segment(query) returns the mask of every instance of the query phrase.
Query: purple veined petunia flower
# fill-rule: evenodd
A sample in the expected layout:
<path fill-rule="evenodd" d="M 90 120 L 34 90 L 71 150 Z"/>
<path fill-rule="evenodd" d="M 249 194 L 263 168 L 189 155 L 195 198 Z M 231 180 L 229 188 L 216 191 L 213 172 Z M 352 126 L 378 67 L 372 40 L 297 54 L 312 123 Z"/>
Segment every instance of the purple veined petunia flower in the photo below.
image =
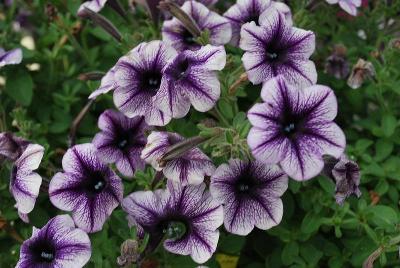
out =
<path fill-rule="evenodd" d="M 147 124 L 150 125 L 162 126 L 167 124 L 171 119 L 171 117 L 163 113 L 156 105 L 153 98 L 164 84 L 161 82 L 166 64 L 175 57 L 177 53 L 173 48 L 161 41 L 152 41 L 147 43 L 142 43 L 135 48 L 127 55 L 121 58 L 115 66 L 114 78 L 116 82 L 117 86 L 114 92 L 114 103 L 119 110 L 129 117 L 140 116 L 144 116 Z"/>
<path fill-rule="evenodd" d="M 56 174 L 52 179 L 49 186 L 49 197 L 53 205 L 62 210 L 67 211 L 72 211 L 72 216 L 77 226 L 87 232 L 96 232 L 102 229 L 104 223 L 121 201 L 123 196 L 123 187 L 121 179 L 104 163 L 99 158 L 95 147 L 91 144 L 81 144 L 68 149 L 62 160 L 62 164 L 64 171 Z"/>
<path fill-rule="evenodd" d="M 217 0 L 197 0 L 197 2 L 201 3 L 206 6 L 210 6 L 213 5 L 219 1 Z M 186 1 L 190 1 L 188 0 L 175 0 L 175 2 L 179 5 L 183 5 Z"/>
<path fill-rule="evenodd" d="M 315 36 L 313 32 L 293 27 L 289 23 L 280 12 L 272 12 L 264 19 L 259 21 L 262 26 L 258 26 L 253 22 L 247 23 L 242 26 L 241 31 L 240 47 L 245 51 L 242 60 L 249 79 L 254 84 L 259 84 L 279 75 L 283 76 L 287 82 L 302 88 L 315 84 L 317 80 L 317 74 L 315 64 L 309 59 L 315 48 Z"/>
<path fill-rule="evenodd" d="M 223 46 L 218 47 L 207 45 L 195 51 L 186 50 L 179 54 L 165 69 L 164 76 L 161 83 L 166 83 L 166 86 L 162 86 L 155 96 L 157 106 L 166 114 L 170 115 L 174 118 L 183 118 L 189 111 L 191 103 L 195 109 L 201 112 L 207 111 L 213 108 L 220 96 L 220 84 L 217 72 L 223 69 L 226 63 L 226 53 Z"/>
<path fill-rule="evenodd" d="M 99 158 L 106 163 L 115 163 L 117 168 L 124 176 L 133 177 L 135 170 L 144 168 L 145 162 L 140 158 L 141 152 L 146 144 L 146 138 L 144 132 L 148 127 L 142 116 L 138 117 L 128 118 L 121 113 L 110 109 L 103 112 L 100 116 L 98 121 L 98 125 L 102 132 L 96 134 L 92 142 L 92 144 L 96 147 Z"/>
<path fill-rule="evenodd" d="M 345 200 L 351 195 L 353 194 L 360 198 L 361 192 L 359 188 L 361 174 L 360 173 L 360 169 L 358 165 L 355 161 L 350 160 L 344 153 L 338 160 L 330 156 L 324 156 L 325 165 L 322 173 L 330 178 L 334 181 L 336 185 L 335 190 L 335 195 L 336 201 L 339 205 L 343 205 Z"/>
<path fill-rule="evenodd" d="M 177 184 L 169 183 L 167 190 L 145 191 L 134 192 L 124 199 L 122 206 L 124 210 L 136 220 L 136 224 L 140 225 L 150 236 L 149 247 L 154 248 L 166 237 L 163 244 L 166 250 L 173 253 L 183 255 L 190 255 L 195 262 L 200 263 L 206 262 L 216 250 L 219 234 L 218 228 L 223 222 L 223 211 L 222 206 L 215 201 L 206 189 L 205 184 L 184 186 Z"/>
<path fill-rule="evenodd" d="M 4 132 L 0 133 L 0 163 L 5 159 L 7 159 L 11 161 L 16 161 L 21 155 L 28 145 L 29 143 L 28 141 L 24 139 L 17 136 L 10 132 Z"/>
<path fill-rule="evenodd" d="M 20 259 L 15 268 L 49 267 L 72 267 L 79 268 L 84 266 L 89 260 L 91 256 L 91 244 L 88 236 L 83 230 L 76 228 L 73 221 L 69 215 L 59 215 L 49 220 L 47 224 L 40 229 L 33 227 L 32 236 L 22 244 L 20 252 Z"/>
<path fill-rule="evenodd" d="M 307 180 L 319 174 L 324 166 L 323 155 L 327 154 L 337 158 L 343 153 L 346 143 L 344 133 L 333 121 L 337 114 L 337 100 L 332 90 L 328 87 L 320 85 L 315 85 L 302 90 L 294 87 L 285 82 L 284 77 L 280 76 L 264 84 L 261 94 L 264 103 L 254 105 L 248 112 L 248 117 L 252 126 L 247 138 L 248 143 L 255 158 L 265 163 L 279 163 L 284 171 L 295 180 Z"/>
<path fill-rule="evenodd" d="M 19 158 L 15 162 L 11 172 L 10 191 L 16 201 L 16 207 L 21 215 L 30 213 L 33 209 L 37 198 L 39 194 L 40 187 L 42 182 L 42 178 L 40 175 L 33 171 L 37 169 L 39 166 L 44 154 L 44 147 L 37 144 L 29 144 Z"/>
<path fill-rule="evenodd" d="M 261 14 L 263 14 L 263 20 L 271 12 L 276 10 L 282 12 L 287 20 L 292 23 L 291 17 L 291 13 L 290 9 L 286 4 L 282 3 L 278 3 L 273 1 L 267 0 L 237 0 L 236 4 L 231 7 L 224 13 L 224 17 L 226 17 L 231 22 L 232 30 L 232 38 L 230 43 L 235 46 L 239 46 L 240 35 L 240 31 L 243 24 L 253 21 L 258 25 Z M 265 14 L 264 12 L 268 10 Z"/>
<path fill-rule="evenodd" d="M 182 5 L 181 9 L 192 18 L 201 31 L 209 30 L 209 43 L 216 46 L 227 44 L 230 40 L 232 31 L 229 20 L 210 10 L 204 5 L 195 1 L 187 1 Z M 191 34 L 177 18 L 173 18 L 170 20 L 164 21 L 162 31 L 163 41 L 170 43 L 177 51 L 192 50 L 197 50 L 202 46 L 196 42 L 196 38 Z"/>
<path fill-rule="evenodd" d="M 14 49 L 7 51 L 0 47 L 0 68 L 6 65 L 12 65 L 21 63 L 22 59 L 22 50 L 19 48 Z"/>
<path fill-rule="evenodd" d="M 266 230 L 279 224 L 283 215 L 283 204 L 280 198 L 286 190 L 288 186 L 288 178 L 284 172 L 276 165 L 268 165 L 258 161 L 248 162 L 237 159 L 229 160 L 229 164 L 223 164 L 219 166 L 211 178 L 210 191 L 213 198 L 224 205 L 224 223 L 225 229 L 232 233 L 240 235 L 247 235 L 253 230 L 254 226 L 262 230 Z"/>
<path fill-rule="evenodd" d="M 327 3 L 332 4 L 339 4 L 340 7 L 348 13 L 353 16 L 356 16 L 357 14 L 357 8 L 361 6 L 362 2 L 362 0 L 326 0 Z"/>
<path fill-rule="evenodd" d="M 87 1 L 81 4 L 78 10 L 77 15 L 81 17 L 85 17 L 86 16 L 85 12 L 85 8 L 92 10 L 92 11 L 97 13 L 101 11 L 105 5 L 107 1 L 108 0 L 89 0 L 91 1 Z"/>
<path fill-rule="evenodd" d="M 196 148 L 191 149 L 183 155 L 173 159 L 163 164 L 159 162 L 165 154 L 170 146 L 184 140 L 181 136 L 175 133 L 153 131 L 147 138 L 147 144 L 142 152 L 141 156 L 145 161 L 153 166 L 156 170 L 160 171 L 162 170 L 166 178 L 182 185 L 192 184 L 196 185 L 202 183 L 205 176 L 211 176 L 215 169 L 215 167 L 210 159 L 200 149 Z"/>
<path fill-rule="evenodd" d="M 115 67 L 112 67 L 102 78 L 100 83 L 100 87 L 94 91 L 90 94 L 89 99 L 95 99 L 100 95 L 105 94 L 113 90 L 117 87 L 117 84 L 114 79 Z"/>

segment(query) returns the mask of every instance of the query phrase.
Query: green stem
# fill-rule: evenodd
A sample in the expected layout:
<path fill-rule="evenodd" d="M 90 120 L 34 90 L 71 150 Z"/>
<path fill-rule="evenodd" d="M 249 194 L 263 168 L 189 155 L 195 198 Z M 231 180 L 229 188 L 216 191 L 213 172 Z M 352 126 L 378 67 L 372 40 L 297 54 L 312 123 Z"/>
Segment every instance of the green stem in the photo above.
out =
<path fill-rule="evenodd" d="M 224 126 L 229 128 L 230 127 L 230 123 L 228 121 L 222 114 L 216 106 L 215 106 L 213 110 L 214 110 L 216 115 L 218 118 L 218 119 Z"/>

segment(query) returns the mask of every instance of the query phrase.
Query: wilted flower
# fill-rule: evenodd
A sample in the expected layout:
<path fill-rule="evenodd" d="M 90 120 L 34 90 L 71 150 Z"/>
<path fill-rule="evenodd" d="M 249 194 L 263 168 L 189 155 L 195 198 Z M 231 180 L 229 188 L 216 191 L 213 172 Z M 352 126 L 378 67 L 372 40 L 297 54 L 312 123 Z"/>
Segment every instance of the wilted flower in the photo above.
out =
<path fill-rule="evenodd" d="M 225 18 L 210 10 L 204 5 L 195 1 L 187 1 L 181 6 L 182 10 L 188 14 L 192 18 L 201 31 L 209 30 L 209 42 L 213 45 L 223 45 L 229 42 L 231 38 L 231 27 L 229 21 Z M 195 50 L 202 46 L 196 42 L 197 36 L 193 36 L 177 18 L 173 18 L 163 23 L 162 32 L 163 40 L 171 44 L 177 51 L 183 51 L 188 49 Z"/>
<path fill-rule="evenodd" d="M 261 94 L 264 103 L 254 105 L 248 112 L 248 117 L 253 127 L 249 132 L 247 140 L 253 154 L 258 160 L 267 163 L 279 163 L 284 171 L 295 180 L 307 180 L 319 174 L 324 166 L 323 155 L 328 154 L 338 158 L 343 152 L 345 147 L 345 137 L 343 132 L 333 121 L 337 114 L 337 100 L 332 90 L 328 87 L 320 85 L 311 86 L 303 90 L 290 86 L 281 76 L 264 84 Z"/>
<path fill-rule="evenodd" d="M 353 67 L 350 75 L 347 81 L 348 86 L 349 86 L 354 89 L 361 87 L 365 80 L 373 78 L 376 74 L 375 68 L 374 67 L 372 63 L 364 60 L 360 58 L 357 62 Z"/>
<path fill-rule="evenodd" d="M 290 8 L 286 4 L 272 1 L 268 0 L 237 0 L 236 4 L 231 7 L 225 12 L 223 16 L 230 20 L 232 28 L 232 35 L 231 44 L 237 46 L 239 45 L 240 33 L 241 28 L 243 24 L 254 21 L 258 25 L 259 20 L 264 19 L 272 12 L 277 10 L 285 15 L 285 17 L 291 24 L 292 22 Z M 265 11 L 267 10 L 270 9 L 267 13 L 264 14 L 262 18 L 259 16 Z"/>
<path fill-rule="evenodd" d="M 98 126 L 103 131 L 95 135 L 92 143 L 97 149 L 98 156 L 104 163 L 116 163 L 116 167 L 124 176 L 131 177 L 133 176 L 136 169 L 144 169 L 145 163 L 140 157 L 141 152 L 146 144 L 146 138 L 143 132 L 148 128 L 143 117 L 139 117 L 127 118 L 121 113 L 109 109 L 103 112 L 100 116 L 98 122 Z"/>
<path fill-rule="evenodd" d="M 107 1 L 108 0 L 89 0 L 91 1 L 87 1 L 81 4 L 78 10 L 78 16 L 82 17 L 86 17 L 87 16 L 86 9 L 88 9 L 92 11 L 97 13 L 98 12 L 104 7 Z"/>
<path fill-rule="evenodd" d="M 132 239 L 129 239 L 124 241 L 121 245 L 121 249 L 120 250 L 121 254 L 117 259 L 118 266 L 119 265 L 124 267 L 128 267 L 136 262 L 139 257 L 139 246 L 137 241 Z"/>
<path fill-rule="evenodd" d="M 144 191 L 134 192 L 124 199 L 122 205 L 124 210 L 130 215 L 135 218 L 137 224 L 141 226 L 150 236 L 148 247 L 153 249 L 166 237 L 163 244 L 165 249 L 173 253 L 183 255 L 190 255 L 195 262 L 199 263 L 203 263 L 209 259 L 216 250 L 219 234 L 218 228 L 223 222 L 223 208 L 211 196 L 204 184 L 185 186 L 169 183 L 167 190 L 158 190 L 154 192 L 148 191 Z"/>
<path fill-rule="evenodd" d="M 350 69 L 349 64 L 346 57 L 346 49 L 344 46 L 338 45 L 336 46 L 335 46 L 332 54 L 326 59 L 325 66 L 325 72 L 333 76 L 337 79 L 345 79 L 348 75 L 350 71 Z"/>
<path fill-rule="evenodd" d="M 161 41 L 152 41 L 147 43 L 142 43 L 125 56 L 119 60 L 115 67 L 114 78 L 116 82 L 117 86 L 114 92 L 114 102 L 119 110 L 129 117 L 140 116 L 144 116 L 147 124 L 152 125 L 166 125 L 172 118 L 164 114 L 156 105 L 153 98 L 160 89 L 160 87 L 166 85 L 166 83 L 161 83 L 165 67 L 177 54 L 175 50 Z"/>
<path fill-rule="evenodd" d="M 343 205 L 344 201 L 351 195 L 353 194 L 360 198 L 362 192 L 358 189 L 360 182 L 360 171 L 359 167 L 357 163 L 351 160 L 345 155 L 343 153 L 338 160 L 330 156 L 325 156 L 325 166 L 323 172 L 323 174 L 333 179 L 336 184 L 335 192 L 336 201 L 339 205 Z"/>
<path fill-rule="evenodd" d="M 9 51 L 5 51 L 4 49 L 0 47 L 0 68 L 6 65 L 17 64 L 19 64 L 22 60 L 22 50 L 19 48 L 13 49 Z"/>
<path fill-rule="evenodd" d="M 146 146 L 142 153 L 141 157 L 148 163 L 152 165 L 156 170 L 160 171 L 162 170 L 166 178 L 182 185 L 191 184 L 199 184 L 203 181 L 205 176 L 210 176 L 214 173 L 215 168 L 211 160 L 198 148 L 194 148 L 189 150 L 182 155 L 169 161 L 163 162 L 162 159 L 170 147 L 175 144 L 184 140 L 185 139 L 176 133 L 162 132 L 157 132 L 153 131 L 148 137 Z"/>
<path fill-rule="evenodd" d="M 254 21 L 243 25 L 241 32 L 240 48 L 245 51 L 242 60 L 250 81 L 254 84 L 259 84 L 279 75 L 282 75 L 286 81 L 301 88 L 315 84 L 317 80 L 317 74 L 315 64 L 309 59 L 315 48 L 315 36 L 313 32 L 293 27 L 289 24 L 282 14 L 278 12 L 273 12 L 263 20 L 260 19 L 261 26 L 257 26 Z"/>
<path fill-rule="evenodd" d="M 226 61 L 226 53 L 224 47 L 218 47 L 207 45 L 196 51 L 187 50 L 182 52 L 166 67 L 162 83 L 167 83 L 156 93 L 155 98 L 157 105 L 164 113 L 175 118 L 179 118 L 184 117 L 189 111 L 191 103 L 196 110 L 203 112 L 207 111 L 213 108 L 220 95 L 220 84 L 217 72 L 224 68 Z"/>
<path fill-rule="evenodd" d="M 109 92 L 113 90 L 117 87 L 117 84 L 114 79 L 115 67 L 113 67 L 101 78 L 100 87 L 90 94 L 89 99 L 94 99 L 98 97 L 99 95 L 108 93 Z"/>
<path fill-rule="evenodd" d="M 101 230 L 104 223 L 121 201 L 123 196 L 123 187 L 121 179 L 105 164 L 99 160 L 95 147 L 91 144 L 81 144 L 68 149 L 62 160 L 62 164 L 64 171 L 56 174 L 52 179 L 49 186 L 49 192 L 50 200 L 57 208 L 67 211 L 72 211 L 72 216 L 77 226 L 87 232 L 95 232 Z"/>
<path fill-rule="evenodd" d="M 339 4 L 340 7 L 348 13 L 353 16 L 356 16 L 357 14 L 357 8 L 361 6 L 362 0 L 325 0 L 330 4 Z"/>
<path fill-rule="evenodd" d="M 29 142 L 24 139 L 17 136 L 10 132 L 4 132 L 0 133 L 0 164 L 3 160 L 7 159 L 11 161 L 13 161 L 17 160 L 26 148 L 28 146 Z"/>
<path fill-rule="evenodd" d="M 49 267 L 72 267 L 79 268 L 84 266 L 89 261 L 91 254 L 91 244 L 88 236 L 83 230 L 76 228 L 73 221 L 69 215 L 59 215 L 49 220 L 49 221 L 45 226 L 40 229 L 33 227 L 32 236 L 21 245 L 20 259 L 15 268 Z"/>
<path fill-rule="evenodd" d="M 286 190 L 288 186 L 288 179 L 284 172 L 276 165 L 267 165 L 257 161 L 247 162 L 235 159 L 230 161 L 229 164 L 223 164 L 219 166 L 211 178 L 210 191 L 213 197 L 224 205 L 224 223 L 225 229 L 232 233 L 240 235 L 247 235 L 253 230 L 254 226 L 264 230 L 268 229 L 279 224 L 283 215 L 283 205 L 280 197 Z"/>
<path fill-rule="evenodd" d="M 39 166 L 44 154 L 44 148 L 37 144 L 29 144 L 18 159 L 16 160 L 11 173 L 10 187 L 10 191 L 16 201 L 15 207 L 17 208 L 19 213 L 26 214 L 30 213 L 33 209 L 37 198 L 39 194 L 40 187 L 42 182 L 42 178 L 40 175 L 33 171 L 37 169 Z"/>

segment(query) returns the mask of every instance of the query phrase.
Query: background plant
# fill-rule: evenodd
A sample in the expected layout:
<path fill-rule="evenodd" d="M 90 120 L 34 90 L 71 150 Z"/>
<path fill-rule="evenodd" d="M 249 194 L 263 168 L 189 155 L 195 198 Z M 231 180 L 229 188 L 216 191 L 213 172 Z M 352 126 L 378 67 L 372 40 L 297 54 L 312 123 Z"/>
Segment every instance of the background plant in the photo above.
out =
<path fill-rule="evenodd" d="M 360 165 L 362 175 L 361 186 L 362 195 L 360 199 L 352 197 L 342 206 L 336 205 L 334 197 L 334 184 L 323 176 L 301 183 L 290 180 L 289 189 L 283 197 L 285 211 L 282 224 L 267 231 L 254 230 L 248 237 L 241 237 L 222 232 L 216 255 L 205 265 L 212 268 L 238 262 L 239 267 L 277 267 L 282 266 L 307 267 L 326 266 L 335 267 L 360 266 L 373 251 L 382 249 L 377 266 L 394 266 L 398 261 L 400 167 L 399 140 L 400 49 L 394 38 L 399 38 L 400 24 L 399 20 L 400 4 L 396 1 L 369 1 L 368 6 L 359 9 L 360 15 L 354 18 L 347 17 L 335 6 L 331 6 L 320 0 L 311 5 L 305 1 L 287 1 L 291 8 L 295 26 L 316 32 L 317 49 L 312 58 L 318 69 L 318 83 L 330 86 L 334 90 L 339 102 L 339 113 L 336 121 L 346 133 L 348 155 Z M 153 24 L 142 7 L 138 6 L 128 22 L 107 7 L 101 13 L 114 24 L 122 35 L 122 41 L 118 42 L 100 28 L 85 20 L 75 17 L 80 1 L 52 1 L 51 6 L 46 1 L 34 0 L 30 1 L 16 1 L 11 8 L 0 7 L 0 44 L 7 49 L 23 46 L 23 64 L 1 68 L 0 75 L 6 82 L 0 84 L 0 131 L 11 131 L 46 147 L 46 154 L 38 172 L 49 179 L 60 169 L 62 156 L 68 147 L 69 130 L 74 118 L 88 101 L 87 96 L 100 85 L 98 81 L 80 81 L 79 74 L 95 71 L 107 72 L 117 59 L 144 40 L 161 39 L 159 26 Z M 173 120 L 166 129 L 188 137 L 200 134 L 205 135 L 216 128 L 223 131 L 224 135 L 205 144 L 204 151 L 213 158 L 216 165 L 243 154 L 247 154 L 246 136 L 250 126 L 244 113 L 258 100 L 261 87 L 244 82 L 232 88 L 243 71 L 240 58 L 242 53 L 238 48 L 226 47 L 229 54 L 227 65 L 220 76 L 222 95 L 215 110 L 210 114 L 202 114 L 192 110 L 185 119 Z M 0 168 L 0 267 L 12 267 L 17 263 L 20 243 L 31 235 L 31 226 L 20 221 L 8 189 L 10 167 L 4 164 Z M 89 267 L 114 267 L 119 254 L 119 247 L 124 240 L 135 235 L 126 226 L 125 213 L 119 208 L 112 215 L 101 232 L 90 235 L 93 251 Z M 347 46 L 347 58 L 352 66 L 360 58 L 371 61 L 376 71 L 375 79 L 365 82 L 358 90 L 353 90 L 344 82 L 324 73 L 324 63 L 336 44 Z M 89 142 L 98 130 L 96 125 L 99 114 L 113 105 L 112 95 L 103 95 L 94 102 L 77 131 L 77 143 Z M 45 193 L 41 193 L 34 210 L 30 215 L 32 225 L 40 227 L 59 212 L 51 205 Z M 146 259 L 148 263 L 169 267 L 195 267 L 190 258 L 168 254 L 162 248 Z M 149 168 L 142 172 L 137 172 L 133 180 L 124 182 L 125 194 L 141 189 L 150 189 L 154 172 Z M 28 28 L 15 32 L 15 20 L 22 8 L 30 12 Z M 222 12 L 232 4 L 228 1 L 219 1 L 216 8 Z M 33 37 L 35 47 L 26 48 L 27 36 Z M 40 69 L 36 71 L 33 64 L 39 64 Z M 214 118 L 211 125 L 208 118 Z"/>

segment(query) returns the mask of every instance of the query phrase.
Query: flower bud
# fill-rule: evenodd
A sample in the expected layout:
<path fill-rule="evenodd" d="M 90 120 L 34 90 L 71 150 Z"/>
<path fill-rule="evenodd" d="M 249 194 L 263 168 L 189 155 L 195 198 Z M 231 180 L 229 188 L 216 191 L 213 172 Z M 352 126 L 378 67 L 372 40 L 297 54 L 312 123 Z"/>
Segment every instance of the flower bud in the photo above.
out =
<path fill-rule="evenodd" d="M 360 87 L 364 82 L 364 81 L 368 79 L 372 79 L 376 74 L 375 68 L 374 67 L 372 63 L 364 60 L 360 58 L 352 70 L 350 76 L 347 81 L 347 83 L 351 88 L 356 89 Z"/>

